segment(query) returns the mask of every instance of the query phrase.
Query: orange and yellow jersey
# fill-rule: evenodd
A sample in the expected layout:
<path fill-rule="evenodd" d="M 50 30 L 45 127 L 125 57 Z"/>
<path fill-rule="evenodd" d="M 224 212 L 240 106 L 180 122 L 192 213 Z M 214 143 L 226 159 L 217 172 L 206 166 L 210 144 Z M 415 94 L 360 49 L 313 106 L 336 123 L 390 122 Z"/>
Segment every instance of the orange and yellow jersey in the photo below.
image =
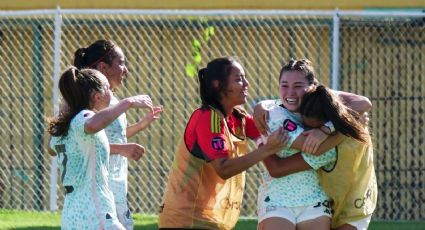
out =
<path fill-rule="evenodd" d="M 320 183 L 327 194 L 331 197 L 333 204 L 332 228 L 337 228 L 344 224 L 362 219 L 372 215 L 375 209 L 377 201 L 377 196 L 378 192 L 373 160 L 373 148 L 371 144 L 369 145 L 361 143 L 352 138 L 348 138 L 340 144 L 336 146 L 337 154 L 337 159 L 334 164 L 324 167 L 318 171 Z"/>
<path fill-rule="evenodd" d="M 258 138 L 260 134 L 255 127 L 252 117 L 246 116 L 240 120 L 231 114 L 227 122 L 221 112 L 212 108 L 202 108 L 196 110 L 192 115 L 187 125 L 184 136 L 179 143 L 167 183 L 159 216 L 159 228 L 220 229 L 233 229 L 239 217 L 245 182 L 245 173 L 241 173 L 226 180 L 221 179 L 209 162 L 219 158 L 234 158 L 242 156 L 248 152 L 246 136 L 252 139 Z"/>

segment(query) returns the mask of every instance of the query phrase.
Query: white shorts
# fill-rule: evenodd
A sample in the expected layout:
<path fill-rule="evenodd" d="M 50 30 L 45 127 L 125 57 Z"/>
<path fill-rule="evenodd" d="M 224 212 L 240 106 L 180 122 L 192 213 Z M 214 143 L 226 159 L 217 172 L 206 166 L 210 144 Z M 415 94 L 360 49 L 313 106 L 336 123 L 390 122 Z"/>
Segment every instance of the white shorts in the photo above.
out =
<path fill-rule="evenodd" d="M 116 202 L 116 210 L 118 219 L 120 223 L 124 226 L 126 230 L 133 230 L 134 226 L 134 222 L 132 218 L 131 212 L 128 207 L 127 203 L 121 203 L 117 204 Z"/>
<path fill-rule="evenodd" d="M 258 221 L 259 223 L 264 220 L 268 218 L 275 217 L 286 219 L 293 223 L 295 225 L 298 223 L 309 220 L 315 219 L 322 216 L 327 216 L 331 218 L 331 211 L 330 206 L 328 201 L 324 201 L 326 202 L 321 202 L 315 205 L 296 207 L 269 207 L 264 210 L 258 210 Z"/>
<path fill-rule="evenodd" d="M 371 220 L 371 216 L 368 216 L 368 217 L 355 221 L 347 223 L 348 224 L 357 228 L 357 230 L 367 230 L 368 226 L 369 225 Z"/>

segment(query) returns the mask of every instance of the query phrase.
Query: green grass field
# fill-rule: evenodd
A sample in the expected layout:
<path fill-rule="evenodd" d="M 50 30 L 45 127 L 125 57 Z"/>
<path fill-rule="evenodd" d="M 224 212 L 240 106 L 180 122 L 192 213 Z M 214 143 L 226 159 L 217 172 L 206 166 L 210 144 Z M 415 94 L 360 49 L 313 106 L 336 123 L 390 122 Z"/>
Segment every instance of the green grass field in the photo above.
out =
<path fill-rule="evenodd" d="M 20 211 L 0 209 L 0 229 L 31 230 L 47 230 L 60 229 L 60 214 L 51 212 L 38 212 Z M 373 221 L 368 230 L 425 230 L 425 222 L 413 222 Z M 137 214 L 133 216 L 136 224 L 134 229 L 152 230 L 157 229 L 157 217 L 155 216 Z M 241 219 L 238 223 L 236 227 L 237 230 L 256 230 L 257 221 L 254 219 Z"/>

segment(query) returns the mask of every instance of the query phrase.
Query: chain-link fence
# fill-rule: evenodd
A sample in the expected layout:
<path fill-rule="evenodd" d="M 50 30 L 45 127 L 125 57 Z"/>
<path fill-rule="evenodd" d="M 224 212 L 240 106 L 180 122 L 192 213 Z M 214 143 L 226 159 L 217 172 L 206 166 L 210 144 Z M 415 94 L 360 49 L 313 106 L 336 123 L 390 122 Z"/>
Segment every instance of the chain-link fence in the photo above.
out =
<path fill-rule="evenodd" d="M 154 102 L 164 106 L 165 111 L 161 118 L 148 129 L 129 141 L 143 144 L 148 152 L 139 162 L 130 162 L 129 177 L 129 200 L 131 208 L 136 212 L 156 214 L 158 209 L 177 142 L 191 113 L 199 104 L 197 79 L 186 75 L 186 65 L 194 62 L 193 54 L 200 51 L 202 67 L 215 56 L 237 56 L 245 68 L 250 83 L 248 112 L 256 101 L 266 98 L 275 98 L 278 94 L 278 73 L 282 63 L 292 57 L 305 57 L 314 61 L 321 83 L 370 97 L 374 105 L 370 115 L 374 141 L 376 171 L 379 185 L 379 198 L 375 218 L 389 220 L 423 220 L 425 216 L 424 102 L 425 92 L 425 13 L 340 12 L 290 11 L 154 11 L 48 10 L 21 12 L 0 12 L 0 184 L 0 208 L 42 210 L 49 209 L 51 159 L 46 152 L 45 116 L 52 116 L 57 94 L 54 83 L 59 73 L 72 63 L 73 53 L 77 48 L 86 46 L 98 39 L 112 39 L 123 49 L 128 59 L 129 74 L 118 95 L 122 97 L 141 93 L 150 95 Z M 255 216 L 256 200 L 262 166 L 258 165 L 248 170 L 242 216 Z M 129 124 L 143 116 L 143 111 L 129 111 Z M 58 205 L 62 207 L 63 189 L 57 184 L 59 194 Z"/>

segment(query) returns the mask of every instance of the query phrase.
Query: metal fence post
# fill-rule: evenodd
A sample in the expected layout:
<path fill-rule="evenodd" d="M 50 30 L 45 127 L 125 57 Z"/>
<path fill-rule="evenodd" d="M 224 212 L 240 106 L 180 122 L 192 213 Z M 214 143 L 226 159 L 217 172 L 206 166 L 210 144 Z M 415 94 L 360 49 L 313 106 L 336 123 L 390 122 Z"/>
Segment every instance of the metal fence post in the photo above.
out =
<path fill-rule="evenodd" d="M 338 90 L 338 81 L 339 61 L 339 30 L 340 24 L 339 11 L 337 8 L 334 12 L 333 17 L 333 27 L 332 48 L 332 80 L 331 78 L 332 89 L 337 90 Z"/>
<path fill-rule="evenodd" d="M 57 115 L 59 111 L 59 97 L 58 86 L 60 66 L 60 53 L 61 35 L 62 17 L 60 8 L 58 6 L 55 16 L 55 22 L 54 27 L 55 25 L 54 36 L 54 61 L 53 78 L 54 76 L 53 85 L 53 98 L 54 114 Z M 57 172 L 58 168 L 57 161 L 57 156 L 51 158 L 50 179 L 50 210 L 55 211 L 58 209 L 57 204 L 57 176 L 58 178 Z"/>

